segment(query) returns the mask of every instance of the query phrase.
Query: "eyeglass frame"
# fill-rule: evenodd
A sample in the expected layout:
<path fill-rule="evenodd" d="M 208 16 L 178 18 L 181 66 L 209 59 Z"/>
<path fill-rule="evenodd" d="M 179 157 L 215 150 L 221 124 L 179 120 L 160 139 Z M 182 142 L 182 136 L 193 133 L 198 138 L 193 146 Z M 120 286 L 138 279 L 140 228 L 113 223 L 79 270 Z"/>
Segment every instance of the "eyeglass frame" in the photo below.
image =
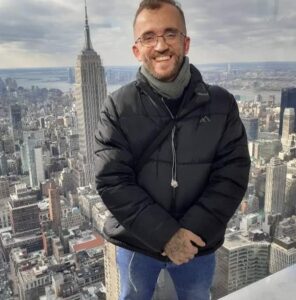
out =
<path fill-rule="evenodd" d="M 184 37 L 185 39 L 187 36 L 187 35 L 181 31 L 176 29 L 172 29 L 170 30 L 165 31 L 162 35 L 158 35 L 152 32 L 149 34 L 153 34 L 155 39 L 154 44 L 150 45 L 146 45 L 144 44 L 142 38 L 144 37 L 142 36 L 149 33 L 145 33 L 143 34 L 135 40 L 135 44 L 138 44 L 136 43 L 140 42 L 142 46 L 147 47 L 154 47 L 156 46 L 158 42 L 158 38 L 161 37 L 162 37 L 165 43 L 169 45 L 173 44 L 169 42 L 167 42 L 165 35 L 166 34 L 170 32 L 172 32 L 176 33 L 176 38 L 178 34 Z"/>

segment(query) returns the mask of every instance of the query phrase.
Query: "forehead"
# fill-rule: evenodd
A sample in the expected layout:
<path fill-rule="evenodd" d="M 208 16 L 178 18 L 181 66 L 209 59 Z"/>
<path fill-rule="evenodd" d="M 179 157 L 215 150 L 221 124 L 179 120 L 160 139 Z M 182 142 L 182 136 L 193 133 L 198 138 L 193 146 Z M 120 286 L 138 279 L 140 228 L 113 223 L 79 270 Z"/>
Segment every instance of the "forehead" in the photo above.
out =
<path fill-rule="evenodd" d="M 177 8 L 171 5 L 167 4 L 163 4 L 160 8 L 154 9 L 145 9 L 141 11 L 136 20 L 134 28 L 134 33 L 135 37 L 139 36 L 146 32 L 162 32 L 166 29 L 171 28 L 175 28 L 181 31 L 185 30 L 181 15 Z"/>

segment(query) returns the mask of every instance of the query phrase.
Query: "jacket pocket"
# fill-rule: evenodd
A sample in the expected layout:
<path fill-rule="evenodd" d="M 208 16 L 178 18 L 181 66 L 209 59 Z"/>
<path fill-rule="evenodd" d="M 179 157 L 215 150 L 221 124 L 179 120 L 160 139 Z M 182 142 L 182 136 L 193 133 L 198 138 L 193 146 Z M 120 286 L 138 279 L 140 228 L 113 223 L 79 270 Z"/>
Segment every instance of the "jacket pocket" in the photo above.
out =
<path fill-rule="evenodd" d="M 113 242 L 117 242 L 125 244 L 131 248 L 140 249 L 151 252 L 156 252 L 152 249 L 151 249 L 134 236 L 132 233 L 127 230 L 117 221 L 113 215 L 109 215 L 111 216 L 108 216 L 105 222 L 102 230 L 102 234 L 108 241 Z"/>

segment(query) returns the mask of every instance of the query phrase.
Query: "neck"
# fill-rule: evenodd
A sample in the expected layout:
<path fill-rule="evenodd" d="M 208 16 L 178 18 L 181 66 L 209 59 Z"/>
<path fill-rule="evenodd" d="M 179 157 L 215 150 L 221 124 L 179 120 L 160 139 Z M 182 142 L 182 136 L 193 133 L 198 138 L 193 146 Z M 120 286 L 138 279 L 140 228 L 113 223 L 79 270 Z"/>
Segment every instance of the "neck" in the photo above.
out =
<path fill-rule="evenodd" d="M 189 82 L 191 77 L 189 60 L 188 57 L 185 57 L 182 65 L 178 73 L 174 79 L 170 81 L 161 81 L 156 78 L 143 66 L 141 67 L 140 71 L 144 76 L 147 80 L 151 87 L 158 93 L 162 96 L 166 98 L 173 99 L 179 98 L 182 94 Z"/>

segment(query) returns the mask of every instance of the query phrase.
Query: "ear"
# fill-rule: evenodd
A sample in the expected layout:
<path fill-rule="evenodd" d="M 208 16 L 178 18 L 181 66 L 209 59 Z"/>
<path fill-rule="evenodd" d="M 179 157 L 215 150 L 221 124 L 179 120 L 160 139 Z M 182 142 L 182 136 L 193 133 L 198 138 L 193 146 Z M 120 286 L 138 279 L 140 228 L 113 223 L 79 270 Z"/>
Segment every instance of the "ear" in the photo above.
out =
<path fill-rule="evenodd" d="M 184 40 L 184 51 L 185 55 L 187 55 L 189 51 L 190 45 L 190 38 L 186 36 Z"/>
<path fill-rule="evenodd" d="M 142 61 L 140 49 L 139 49 L 137 44 L 135 44 L 132 46 L 132 50 L 134 55 L 137 59 L 137 60 L 141 62 Z"/>

